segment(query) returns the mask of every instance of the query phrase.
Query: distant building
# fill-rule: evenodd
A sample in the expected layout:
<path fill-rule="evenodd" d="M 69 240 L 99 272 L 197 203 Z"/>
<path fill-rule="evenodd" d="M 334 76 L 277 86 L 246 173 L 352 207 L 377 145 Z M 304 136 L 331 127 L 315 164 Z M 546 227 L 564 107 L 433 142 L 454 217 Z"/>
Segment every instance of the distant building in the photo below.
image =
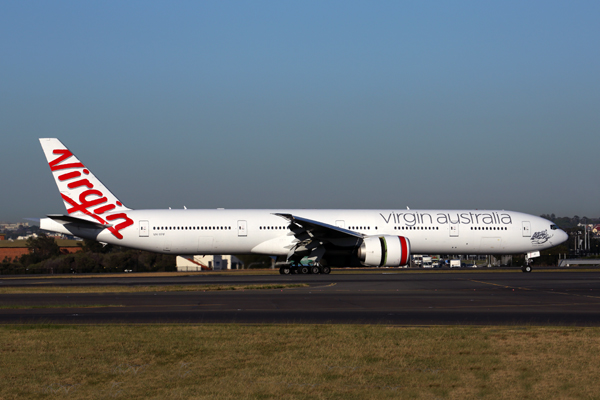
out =
<path fill-rule="evenodd" d="M 6 240 L 6 235 L 2 233 L 0 233 L 0 241 L 2 241 Z"/>
<path fill-rule="evenodd" d="M 15 240 L 26 240 L 30 238 L 37 238 L 38 236 L 38 235 L 34 233 L 29 235 L 24 236 L 20 236 Z"/>
<path fill-rule="evenodd" d="M 0 229 L 2 229 L 8 231 L 12 231 L 17 230 L 22 227 L 28 227 L 30 226 L 29 223 L 25 222 L 23 223 L 0 223 Z"/>
<path fill-rule="evenodd" d="M 177 256 L 176 261 L 177 271 L 182 272 L 192 272 L 206 270 L 217 270 L 240 269 L 243 267 L 243 263 L 237 257 L 230 255 L 207 255 L 205 256 L 199 255 L 193 256 Z"/>

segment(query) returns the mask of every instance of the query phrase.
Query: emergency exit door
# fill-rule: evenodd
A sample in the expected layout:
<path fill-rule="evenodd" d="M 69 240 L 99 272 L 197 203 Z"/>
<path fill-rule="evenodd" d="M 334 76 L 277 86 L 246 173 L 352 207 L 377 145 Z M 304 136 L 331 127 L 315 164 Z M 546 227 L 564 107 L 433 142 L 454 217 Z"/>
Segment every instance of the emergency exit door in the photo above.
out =
<path fill-rule="evenodd" d="M 247 221 L 243 220 L 241 220 L 237 222 L 238 230 L 238 237 L 246 237 L 247 235 Z"/>
<path fill-rule="evenodd" d="M 139 236 L 142 237 L 149 237 L 149 221 L 140 221 L 139 228 Z"/>
<path fill-rule="evenodd" d="M 529 221 L 523 221 L 522 224 L 522 233 L 523 237 L 530 237 L 531 235 L 531 225 Z"/>
<path fill-rule="evenodd" d="M 450 224 L 449 228 L 449 233 L 450 237 L 458 237 L 459 235 L 459 224 Z"/>

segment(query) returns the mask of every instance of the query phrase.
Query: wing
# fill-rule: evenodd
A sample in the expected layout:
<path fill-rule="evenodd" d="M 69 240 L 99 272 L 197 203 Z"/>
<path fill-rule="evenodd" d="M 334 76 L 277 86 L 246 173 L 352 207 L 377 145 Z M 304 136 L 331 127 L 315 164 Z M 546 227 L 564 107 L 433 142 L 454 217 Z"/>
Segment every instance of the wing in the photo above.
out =
<path fill-rule="evenodd" d="M 354 247 L 359 245 L 362 241 L 365 235 L 353 231 L 317 221 L 289 214 L 277 213 L 275 215 L 282 217 L 290 222 L 288 227 L 292 232 L 297 241 L 296 243 L 290 250 L 287 257 L 288 261 L 299 262 L 302 258 L 307 257 L 318 263 L 325 253 L 326 247 L 334 246 L 337 247 Z"/>

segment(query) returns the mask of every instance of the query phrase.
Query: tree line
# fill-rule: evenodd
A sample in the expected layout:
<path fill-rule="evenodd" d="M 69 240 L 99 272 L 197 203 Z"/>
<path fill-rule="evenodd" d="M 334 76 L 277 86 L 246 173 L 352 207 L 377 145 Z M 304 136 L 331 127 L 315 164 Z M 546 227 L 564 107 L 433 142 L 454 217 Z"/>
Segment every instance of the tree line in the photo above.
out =
<path fill-rule="evenodd" d="M 176 271 L 176 256 L 160 254 L 139 250 L 130 249 L 118 246 L 106 245 L 90 240 L 84 240 L 80 243 L 81 251 L 74 253 L 62 252 L 54 238 L 42 234 L 36 238 L 28 238 L 25 244 L 30 252 L 12 260 L 5 258 L 0 264 L 0 274 L 46 274 L 122 272 L 126 271 L 141 272 Z"/>
<path fill-rule="evenodd" d="M 600 224 L 600 218 L 596 218 L 580 217 L 576 215 L 572 217 L 559 217 L 552 213 L 553 214 L 543 214 L 539 216 L 554 222 L 558 227 L 564 230 L 574 228 L 576 228 L 579 223 L 592 224 Z"/>

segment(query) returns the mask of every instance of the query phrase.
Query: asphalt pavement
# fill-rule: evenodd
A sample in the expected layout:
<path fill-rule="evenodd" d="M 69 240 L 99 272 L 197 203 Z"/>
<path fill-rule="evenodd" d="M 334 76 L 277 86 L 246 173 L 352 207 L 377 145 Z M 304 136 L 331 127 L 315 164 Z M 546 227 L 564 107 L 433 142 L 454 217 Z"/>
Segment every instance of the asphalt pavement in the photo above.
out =
<path fill-rule="evenodd" d="M 250 275 L 234 273 L 195 275 L 180 275 L 169 277 L 136 276 L 59 278 L 37 277 L 27 279 L 0 277 L 0 287 L 80 286 L 195 285 L 246 285 L 284 283 L 306 283 L 310 287 L 281 289 L 230 291 L 205 291 L 173 292 L 55 294 L 0 294 L 0 323 L 238 323 L 242 324 L 337 323 L 411 325 L 549 325 L 600 326 L 600 272 L 587 272 L 568 270 L 557 272 L 536 271 L 526 274 L 517 271 L 456 271 L 442 270 L 421 272 L 390 270 L 370 271 L 358 274 L 337 273 L 334 269 L 331 275 Z M 90 309 L 81 305 L 94 305 Z M 31 306 L 43 308 L 19 308 Z"/>

